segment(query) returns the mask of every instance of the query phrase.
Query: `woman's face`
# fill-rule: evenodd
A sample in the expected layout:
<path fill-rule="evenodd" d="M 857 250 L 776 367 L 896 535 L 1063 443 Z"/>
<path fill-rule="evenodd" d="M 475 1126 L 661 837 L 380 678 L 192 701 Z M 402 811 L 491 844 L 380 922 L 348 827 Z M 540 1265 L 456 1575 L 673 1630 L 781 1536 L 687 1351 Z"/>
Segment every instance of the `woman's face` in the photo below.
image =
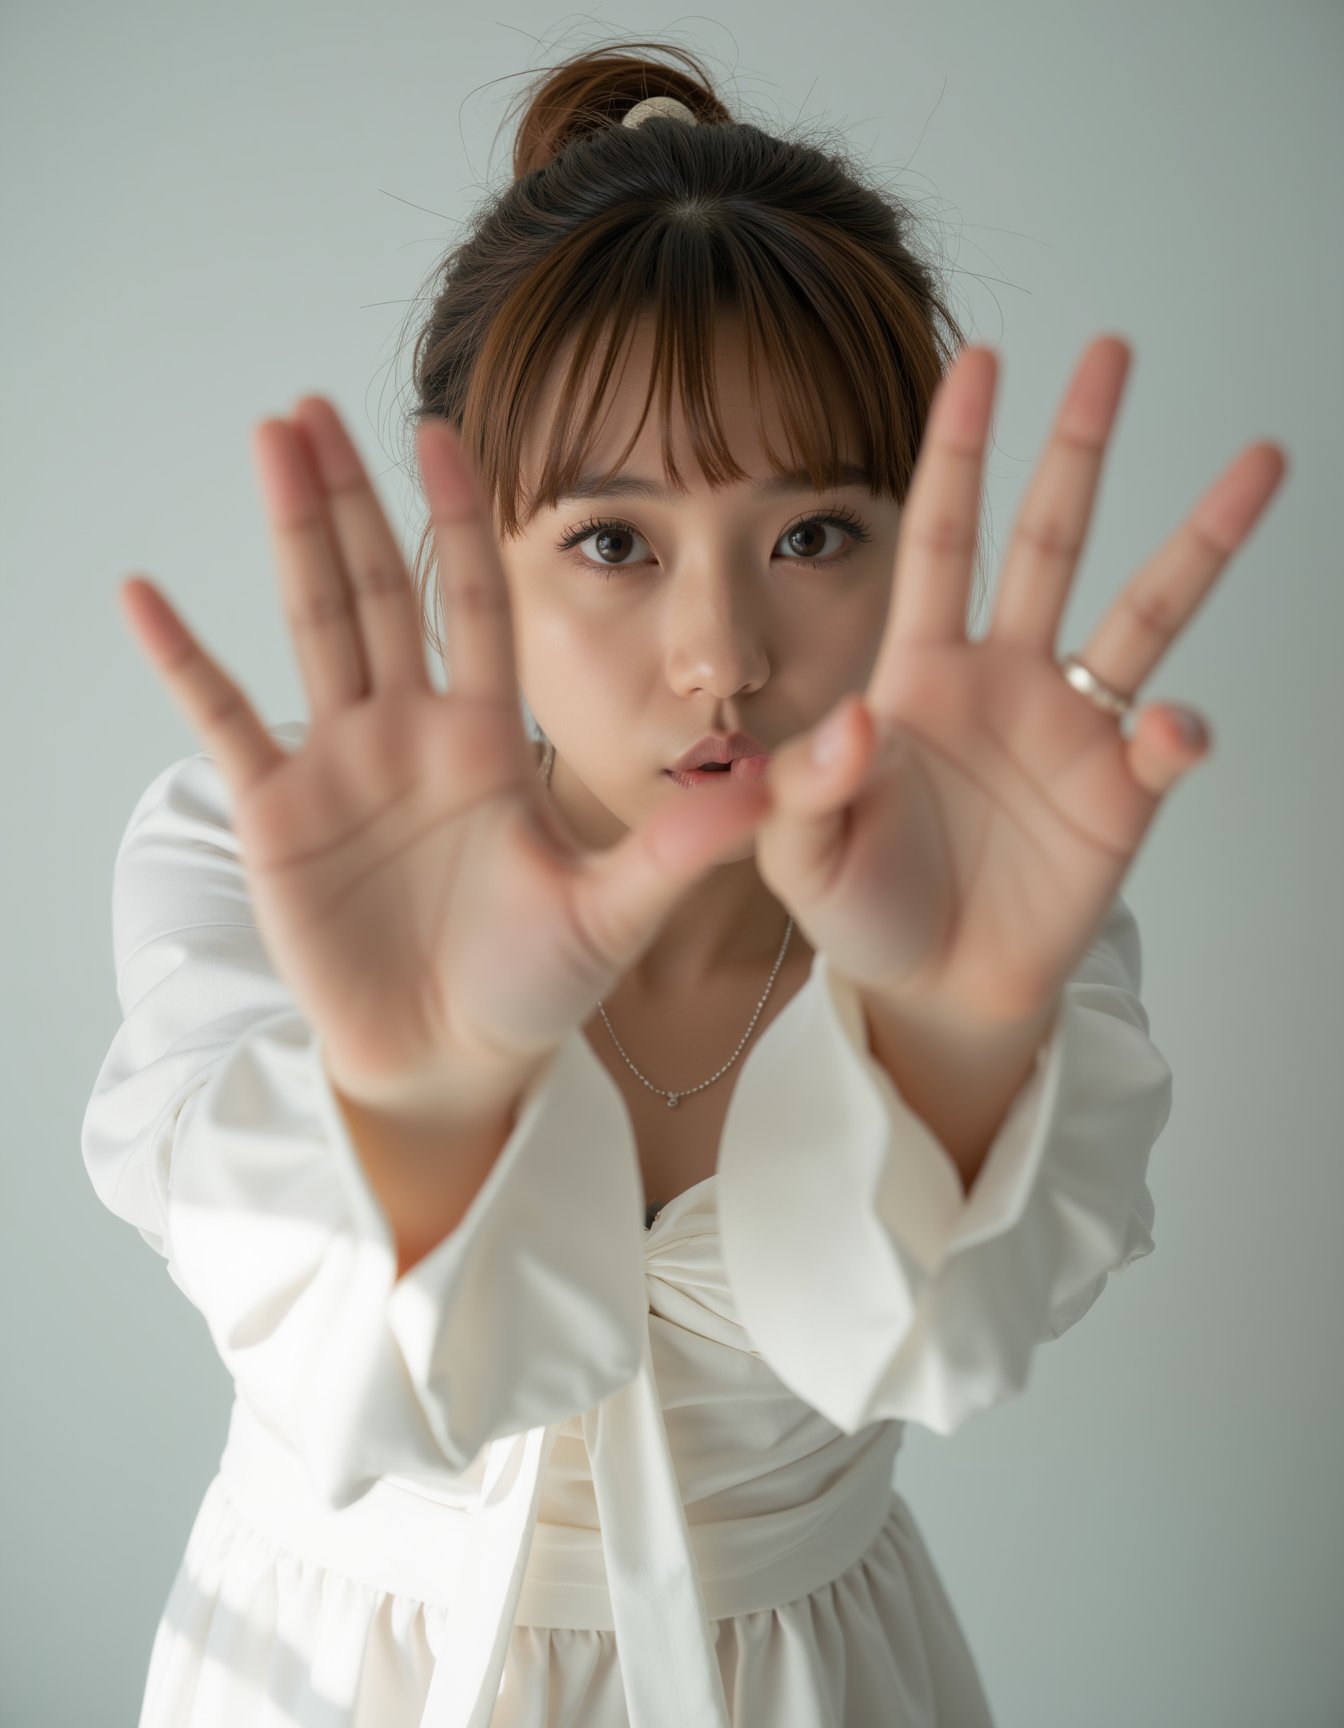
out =
<path fill-rule="evenodd" d="M 894 500 L 874 497 L 861 481 L 816 493 L 803 479 L 784 490 L 758 491 L 755 482 L 773 479 L 755 423 L 740 327 L 726 317 L 716 328 L 717 397 L 731 452 L 750 478 L 712 490 L 695 464 L 679 403 L 670 433 L 686 494 L 664 494 L 656 398 L 620 478 L 648 481 L 661 495 L 612 492 L 563 498 L 533 515 L 519 537 L 501 545 L 513 603 L 520 683 L 537 722 L 557 751 L 554 779 L 578 839 L 605 848 L 645 820 L 661 800 L 697 795 L 669 778 L 666 770 L 706 732 L 742 728 L 771 750 L 815 723 L 847 692 L 867 686 L 887 614 L 900 508 Z M 600 475 L 630 438 L 643 400 L 651 356 L 651 329 L 643 325 L 612 392 L 587 469 Z M 762 410 L 775 452 L 787 449 L 772 380 L 761 379 Z M 524 448 L 524 475 L 530 484 L 555 399 L 552 375 L 539 425 Z M 842 460 L 860 461 L 853 425 L 837 415 Z M 750 857 L 755 842 L 748 836 L 736 857 Z M 841 395 L 821 376 L 815 388 Z"/>

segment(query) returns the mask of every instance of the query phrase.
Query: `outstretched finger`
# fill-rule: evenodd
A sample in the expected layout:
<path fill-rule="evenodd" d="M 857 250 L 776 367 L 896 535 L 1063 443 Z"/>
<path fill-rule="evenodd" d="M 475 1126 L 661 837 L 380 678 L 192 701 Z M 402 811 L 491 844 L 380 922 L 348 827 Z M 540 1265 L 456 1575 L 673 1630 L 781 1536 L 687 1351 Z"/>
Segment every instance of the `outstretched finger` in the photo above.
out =
<path fill-rule="evenodd" d="M 1262 439 L 1247 447 L 1226 467 L 1177 529 L 1127 582 L 1082 649 L 1081 656 L 1088 669 L 1114 689 L 1127 694 L 1136 693 L 1180 638 L 1265 510 L 1285 475 L 1288 460 L 1282 447 Z"/>
<path fill-rule="evenodd" d="M 511 604 L 504 567 L 476 477 L 455 428 L 444 418 L 425 420 L 417 430 L 418 455 L 438 553 L 438 575 L 444 606 L 446 641 L 450 663 L 450 693 L 519 705 Z M 520 710 L 519 733 L 523 736 Z"/>
<path fill-rule="evenodd" d="M 902 512 L 888 617 L 870 687 L 880 696 L 890 692 L 900 681 L 899 667 L 906 650 L 914 643 L 964 641 L 987 446 L 998 375 L 996 351 L 978 343 L 962 349 L 940 383 L 931 404 L 915 470 Z"/>
<path fill-rule="evenodd" d="M 405 563 L 382 506 L 345 424 L 329 398 L 315 394 L 300 399 L 293 411 L 292 424 L 322 490 L 308 518 L 341 598 L 339 610 L 360 646 L 356 656 L 362 661 L 360 683 L 375 693 L 430 691 L 421 632 Z"/>
<path fill-rule="evenodd" d="M 137 640 L 215 762 L 234 796 L 245 793 L 284 760 L 286 754 L 275 742 L 240 689 L 204 649 L 157 588 L 145 578 L 133 577 L 122 583 L 118 591 L 123 611 Z"/>

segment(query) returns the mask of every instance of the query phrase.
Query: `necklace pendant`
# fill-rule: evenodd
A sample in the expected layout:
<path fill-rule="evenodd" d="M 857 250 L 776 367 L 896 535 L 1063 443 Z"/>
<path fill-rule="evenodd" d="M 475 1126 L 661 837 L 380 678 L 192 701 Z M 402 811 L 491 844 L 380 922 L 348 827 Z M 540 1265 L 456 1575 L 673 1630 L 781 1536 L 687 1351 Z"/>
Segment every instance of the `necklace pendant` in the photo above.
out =
<path fill-rule="evenodd" d="M 668 1108 L 673 1108 L 679 1106 L 679 1095 L 673 1093 L 669 1095 L 667 1100 Z"/>

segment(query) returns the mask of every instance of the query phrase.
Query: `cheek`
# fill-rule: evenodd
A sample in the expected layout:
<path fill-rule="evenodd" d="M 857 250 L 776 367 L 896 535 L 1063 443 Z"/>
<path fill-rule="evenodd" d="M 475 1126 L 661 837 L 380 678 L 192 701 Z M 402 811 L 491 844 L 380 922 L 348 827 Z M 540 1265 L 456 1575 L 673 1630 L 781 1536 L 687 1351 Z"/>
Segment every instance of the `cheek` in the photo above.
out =
<path fill-rule="evenodd" d="M 835 631 L 830 634 L 825 650 L 831 669 L 839 679 L 841 688 L 852 688 L 866 683 L 876 664 L 889 611 L 890 591 L 888 586 L 874 587 L 859 597 L 859 603 L 845 611 Z"/>
<path fill-rule="evenodd" d="M 568 613 L 557 611 L 545 616 L 529 616 L 526 629 L 515 631 L 520 679 L 534 704 L 577 717 L 582 728 L 584 714 L 600 725 L 614 718 L 627 721 L 640 691 L 649 688 L 650 666 L 629 633 Z"/>
<path fill-rule="evenodd" d="M 875 609 L 867 599 L 855 596 L 843 596 L 807 617 L 798 616 L 788 621 L 776 638 L 775 682 L 797 683 L 800 695 L 806 690 L 812 699 L 830 701 L 824 693 L 840 693 L 864 685 L 876 661 L 886 608 Z"/>

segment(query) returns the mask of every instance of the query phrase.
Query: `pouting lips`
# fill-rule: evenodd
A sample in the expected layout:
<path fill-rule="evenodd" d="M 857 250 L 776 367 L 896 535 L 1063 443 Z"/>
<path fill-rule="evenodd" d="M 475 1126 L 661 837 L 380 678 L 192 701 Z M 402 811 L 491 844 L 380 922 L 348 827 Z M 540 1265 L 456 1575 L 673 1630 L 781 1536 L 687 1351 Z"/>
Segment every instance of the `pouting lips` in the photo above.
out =
<path fill-rule="evenodd" d="M 744 782 L 762 779 L 766 773 L 770 759 L 769 751 L 734 758 L 730 763 L 719 763 L 707 762 L 686 770 L 666 769 L 665 773 L 683 783 L 692 783 L 712 775 L 728 774 Z"/>

